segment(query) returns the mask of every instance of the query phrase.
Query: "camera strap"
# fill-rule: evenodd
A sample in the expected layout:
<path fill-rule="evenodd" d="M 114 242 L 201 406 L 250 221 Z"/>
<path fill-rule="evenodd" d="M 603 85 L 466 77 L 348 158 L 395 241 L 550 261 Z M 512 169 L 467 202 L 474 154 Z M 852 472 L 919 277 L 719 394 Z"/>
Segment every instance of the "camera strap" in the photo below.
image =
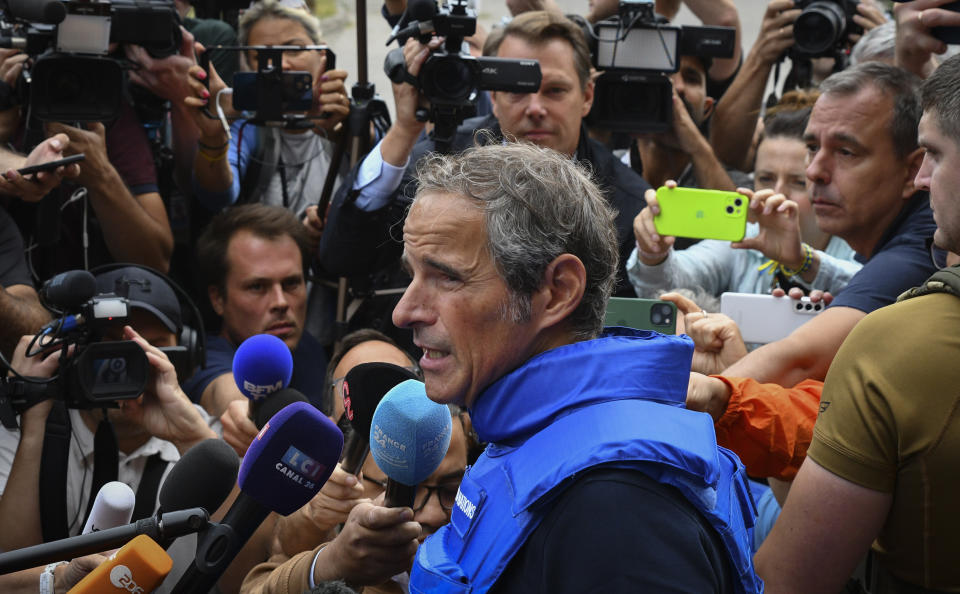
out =
<path fill-rule="evenodd" d="M 46 421 L 39 476 L 39 490 L 41 509 L 41 526 L 43 541 L 48 542 L 69 537 L 66 503 L 66 488 L 71 432 L 69 414 L 63 401 L 55 400 Z"/>
<path fill-rule="evenodd" d="M 89 516 L 98 493 L 105 484 L 117 480 L 119 464 L 119 453 L 114 430 L 104 409 L 103 416 L 97 427 L 94 438 L 94 462 L 93 477 L 85 517 Z"/>

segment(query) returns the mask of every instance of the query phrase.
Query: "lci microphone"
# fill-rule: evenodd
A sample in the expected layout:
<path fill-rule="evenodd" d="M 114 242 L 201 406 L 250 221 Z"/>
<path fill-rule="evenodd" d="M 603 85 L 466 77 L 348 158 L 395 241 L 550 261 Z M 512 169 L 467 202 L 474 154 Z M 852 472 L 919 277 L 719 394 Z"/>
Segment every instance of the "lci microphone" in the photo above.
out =
<path fill-rule="evenodd" d="M 412 507 L 417 485 L 431 475 L 442 462 L 449 446 L 452 432 L 452 418 L 448 407 L 434 402 L 427 397 L 423 383 L 416 380 L 407 380 L 390 390 L 384 397 L 375 411 L 370 432 L 370 452 L 378 466 L 388 477 L 385 499 L 386 507 Z"/>
<path fill-rule="evenodd" d="M 221 523 L 212 526 L 200 539 L 195 559 L 172 592 L 206 593 L 211 589 L 244 544 L 271 511 L 284 515 L 294 512 L 312 499 L 329 477 L 339 459 L 343 444 L 343 436 L 337 426 L 311 404 L 296 402 L 287 406 L 269 420 L 251 444 L 241 464 L 238 482 L 240 493 Z"/>
<path fill-rule="evenodd" d="M 173 563 L 171 558 L 162 547 L 145 535 L 140 535 L 130 541 L 68 591 L 68 594 L 95 594 L 118 591 L 126 592 L 147 593 L 157 588 L 172 569 Z"/>
<path fill-rule="evenodd" d="M 293 364 L 291 352 L 285 343 L 277 337 L 269 334 L 259 334 L 250 337 L 241 343 L 234 355 L 232 370 L 237 387 L 251 401 L 256 402 L 288 386 L 292 376 Z"/>
<path fill-rule="evenodd" d="M 371 362 L 354 366 L 345 376 L 342 389 L 345 414 L 350 422 L 352 429 L 346 436 L 342 464 L 342 469 L 351 474 L 357 474 L 361 471 L 369 449 L 369 439 L 371 423 L 374 413 L 380 402 L 391 389 L 408 379 L 416 379 L 415 374 L 406 368 L 383 362 Z"/>
<path fill-rule="evenodd" d="M 132 489 L 124 483 L 117 481 L 112 481 L 103 485 L 97 494 L 89 516 L 81 534 L 87 534 L 106 529 L 129 524 L 135 507 L 135 495 Z"/>

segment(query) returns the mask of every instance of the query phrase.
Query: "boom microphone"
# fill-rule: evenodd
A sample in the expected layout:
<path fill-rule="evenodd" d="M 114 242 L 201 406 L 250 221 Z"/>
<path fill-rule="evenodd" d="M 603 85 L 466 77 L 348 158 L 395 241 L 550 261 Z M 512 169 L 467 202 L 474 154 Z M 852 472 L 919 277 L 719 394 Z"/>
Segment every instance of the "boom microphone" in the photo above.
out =
<path fill-rule="evenodd" d="M 384 503 L 388 507 L 413 507 L 416 486 L 432 474 L 441 463 L 448 449 L 452 432 L 452 418 L 448 407 L 434 402 L 427 397 L 423 383 L 416 380 L 407 380 L 393 388 L 386 394 L 374 413 L 370 435 L 370 451 L 378 466 L 388 477 Z"/>
<path fill-rule="evenodd" d="M 155 542 L 145 535 L 139 535 L 121 548 L 69 590 L 67 594 L 97 594 L 119 590 L 124 592 L 139 593 L 151 592 L 159 586 L 172 568 L 173 564 L 171 557 Z"/>
<path fill-rule="evenodd" d="M 339 458 L 343 444 L 342 434 L 335 424 L 309 403 L 291 403 L 269 420 L 251 444 L 241 464 L 238 483 L 240 493 L 221 523 L 213 526 L 201 537 L 195 559 L 172 592 L 206 593 L 210 590 L 245 543 L 271 511 L 287 516 L 311 500 L 330 476 Z"/>
<path fill-rule="evenodd" d="M 347 374 L 343 382 L 343 396 L 345 413 L 353 429 L 346 438 L 342 463 L 342 469 L 351 474 L 358 474 L 361 470 L 368 453 L 371 422 L 378 405 L 388 391 L 404 381 L 416 378 L 415 374 L 407 369 L 393 364 L 381 362 L 374 362 L 356 365 Z"/>
<path fill-rule="evenodd" d="M 236 481 L 240 462 L 234 450 L 222 440 L 211 438 L 200 442 L 188 450 L 173 466 L 161 486 L 159 493 L 160 508 L 167 511 L 200 507 L 212 514 L 220 507 L 229 495 Z"/>
<path fill-rule="evenodd" d="M 135 507 L 135 495 L 133 491 L 127 484 L 117 481 L 112 481 L 103 485 L 98 492 L 82 532 L 84 534 L 124 525 L 129 524 Z"/>
<path fill-rule="evenodd" d="M 255 402 L 288 386 L 292 375 L 293 363 L 290 350 L 282 340 L 270 334 L 259 334 L 247 338 L 237 349 L 233 359 L 232 370 L 237 387 L 248 399 Z"/>

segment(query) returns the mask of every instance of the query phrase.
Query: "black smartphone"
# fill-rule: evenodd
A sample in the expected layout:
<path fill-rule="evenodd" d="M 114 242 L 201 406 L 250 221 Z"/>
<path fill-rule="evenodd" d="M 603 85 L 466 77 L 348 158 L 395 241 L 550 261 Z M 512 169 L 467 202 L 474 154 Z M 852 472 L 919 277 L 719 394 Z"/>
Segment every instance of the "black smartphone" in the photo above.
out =
<path fill-rule="evenodd" d="M 949 45 L 953 45 L 960 44 L 960 27 L 954 26 L 944 26 L 940 27 L 935 27 L 931 29 L 932 36 Z M 960 12 L 960 1 L 954 1 L 940 6 L 939 8 L 956 12 Z"/>
<path fill-rule="evenodd" d="M 19 169 L 16 171 L 23 176 L 40 172 L 48 171 L 52 171 L 60 167 L 84 160 L 86 156 L 82 153 L 72 155 L 59 160 L 44 163 Z"/>
<path fill-rule="evenodd" d="M 296 71 L 283 71 L 280 87 L 281 110 L 286 112 L 307 111 L 312 107 L 313 98 L 312 93 L 312 77 L 308 72 Z M 257 76 L 272 76 L 274 75 L 255 72 L 236 72 L 233 79 L 233 93 L 232 100 L 234 109 L 242 111 L 256 111 L 263 107 L 258 105 L 257 86 Z"/>

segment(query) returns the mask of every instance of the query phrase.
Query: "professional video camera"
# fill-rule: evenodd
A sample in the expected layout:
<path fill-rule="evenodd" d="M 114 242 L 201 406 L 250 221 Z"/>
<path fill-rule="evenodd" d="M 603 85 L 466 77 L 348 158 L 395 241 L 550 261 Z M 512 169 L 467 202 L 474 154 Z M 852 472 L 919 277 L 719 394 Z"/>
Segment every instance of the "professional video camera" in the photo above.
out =
<path fill-rule="evenodd" d="M 386 74 L 395 83 L 409 82 L 420 89 L 430 104 L 429 110 L 418 111 L 418 119 L 435 123 L 433 136 L 441 152 L 452 140 L 457 127 L 465 119 L 475 115 L 479 91 L 490 90 L 517 93 L 529 93 L 538 91 L 542 77 L 537 60 L 525 60 L 471 56 L 465 47 L 464 38 L 476 32 L 476 16 L 465 0 L 449 0 L 438 13 L 434 0 L 412 0 L 388 43 L 397 38 L 401 47 L 409 37 L 418 36 L 422 43 L 427 43 L 434 34 L 447 37 L 443 47 L 433 52 L 424 63 L 418 76 L 414 79 L 406 70 L 402 49 L 398 48 L 388 53 L 384 67 Z M 411 20 L 408 15 L 419 17 Z"/>
<path fill-rule="evenodd" d="M 48 379 L 25 378 L 16 373 L 0 382 L 0 419 L 6 427 L 16 428 L 13 413 L 19 413 L 41 400 L 55 398 L 64 400 L 67 407 L 81 409 L 115 407 L 118 401 L 136 398 L 143 392 L 149 373 L 149 364 L 141 347 L 134 340 L 100 342 L 108 329 L 119 327 L 129 323 L 129 303 L 126 296 L 113 293 L 97 294 L 95 278 L 88 271 L 76 270 L 57 275 L 42 286 L 41 293 L 45 305 L 59 316 L 36 335 L 27 350 L 28 357 L 64 347 L 73 347 L 71 353 L 65 348 L 61 350 L 58 375 Z"/>
<path fill-rule="evenodd" d="M 672 85 L 667 75 L 680 69 L 680 56 L 686 55 L 701 58 L 730 58 L 734 55 L 735 29 L 730 27 L 671 26 L 654 12 L 654 0 L 621 0 L 618 15 L 595 23 L 592 27 L 585 21 L 580 21 L 591 47 L 594 68 L 603 72 L 596 81 L 593 106 L 585 121 L 591 126 L 633 133 L 664 132 L 672 126 Z"/>
<path fill-rule="evenodd" d="M 29 115 L 44 121 L 78 122 L 111 120 L 117 116 L 121 104 L 124 76 L 124 63 L 108 56 L 110 42 L 142 45 L 153 58 L 162 58 L 178 52 L 182 41 L 178 14 L 171 0 L 0 0 L 0 46 L 21 49 L 31 57 L 21 76 L 17 91 L 20 102 L 29 106 Z"/>

